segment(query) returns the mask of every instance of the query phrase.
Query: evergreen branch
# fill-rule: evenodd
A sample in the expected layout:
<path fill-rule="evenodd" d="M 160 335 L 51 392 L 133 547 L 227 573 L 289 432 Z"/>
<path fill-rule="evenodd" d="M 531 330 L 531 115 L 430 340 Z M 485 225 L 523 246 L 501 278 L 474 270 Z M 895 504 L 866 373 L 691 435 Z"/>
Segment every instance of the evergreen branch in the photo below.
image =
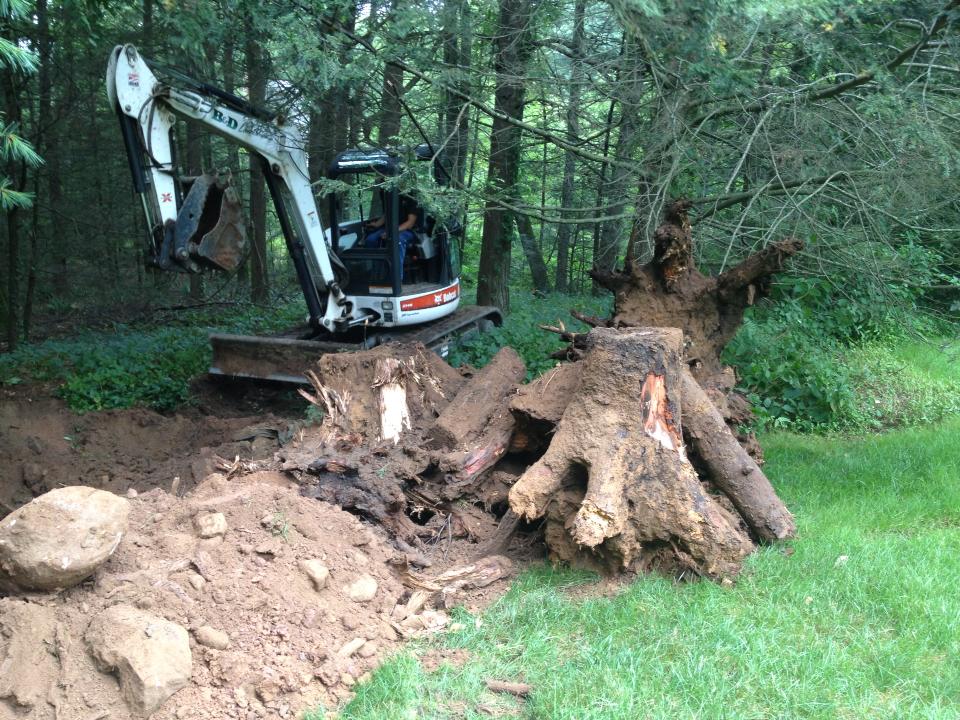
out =
<path fill-rule="evenodd" d="M 0 211 L 7 212 L 16 209 L 25 209 L 31 207 L 33 197 L 32 193 L 17 191 L 12 189 L 10 180 L 7 178 L 0 178 Z"/>
<path fill-rule="evenodd" d="M 43 159 L 36 153 L 31 144 L 16 134 L 16 123 L 10 123 L 0 131 L 0 160 L 7 162 L 23 162 L 29 167 L 34 168 L 43 164 Z"/>

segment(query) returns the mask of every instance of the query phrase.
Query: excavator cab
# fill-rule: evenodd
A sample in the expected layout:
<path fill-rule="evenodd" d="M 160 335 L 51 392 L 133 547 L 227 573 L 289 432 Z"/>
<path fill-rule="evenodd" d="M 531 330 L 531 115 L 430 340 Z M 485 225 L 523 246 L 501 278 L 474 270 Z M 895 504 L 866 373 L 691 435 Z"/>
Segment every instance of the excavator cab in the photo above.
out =
<path fill-rule="evenodd" d="M 424 300 L 413 295 L 439 292 L 452 298 L 459 295 L 458 223 L 438 221 L 414 196 L 400 191 L 395 180 L 404 168 L 400 153 L 381 149 L 370 150 L 352 149 L 339 154 L 328 168 L 327 177 L 351 184 L 351 190 L 328 193 L 327 200 L 329 218 L 328 241 L 332 250 L 347 268 L 350 277 L 345 288 L 346 295 L 360 298 L 400 298 L 399 314 L 384 301 L 374 308 L 386 323 L 398 324 L 404 312 L 427 309 Z M 427 145 L 416 147 L 411 155 L 417 160 L 427 161 L 434 158 Z M 405 231 L 400 229 L 412 217 L 416 218 L 413 226 Z M 436 163 L 433 168 L 433 181 L 441 183 Z"/>

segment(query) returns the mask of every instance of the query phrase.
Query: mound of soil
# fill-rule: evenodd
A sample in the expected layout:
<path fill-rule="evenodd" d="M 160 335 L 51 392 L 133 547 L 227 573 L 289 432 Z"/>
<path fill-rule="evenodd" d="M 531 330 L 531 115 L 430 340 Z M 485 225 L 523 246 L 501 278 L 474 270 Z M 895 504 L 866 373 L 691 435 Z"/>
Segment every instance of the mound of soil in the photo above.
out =
<path fill-rule="evenodd" d="M 115 553 L 90 581 L 53 595 L 38 594 L 0 600 L 0 662 L 5 676 L 0 688 L 0 716 L 45 720 L 59 718 L 131 718 L 115 676 L 99 671 L 89 651 L 88 627 L 106 607 L 131 606 L 182 626 L 191 633 L 192 675 L 189 685 L 172 696 L 152 717 L 159 718 L 287 717 L 304 708 L 334 704 L 399 641 L 390 615 L 404 591 L 387 562 L 394 553 L 382 533 L 332 505 L 300 496 L 296 486 L 277 473 L 262 472 L 233 481 L 215 473 L 185 499 L 155 489 L 132 497 L 129 530 Z M 223 513 L 227 528 L 225 535 L 201 538 L 196 517 L 212 512 Z M 320 590 L 306 571 L 305 561 L 316 561 L 330 572 Z"/>

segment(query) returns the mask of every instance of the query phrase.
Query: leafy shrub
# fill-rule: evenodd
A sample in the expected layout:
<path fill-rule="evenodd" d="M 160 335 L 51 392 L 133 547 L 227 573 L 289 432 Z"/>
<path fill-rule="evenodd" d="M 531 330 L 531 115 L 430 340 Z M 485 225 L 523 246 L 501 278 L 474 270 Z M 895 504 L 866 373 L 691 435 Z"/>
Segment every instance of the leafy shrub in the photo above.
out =
<path fill-rule="evenodd" d="M 909 345 L 912 338 L 944 330 L 916 307 L 917 291 L 902 285 L 879 286 L 866 283 L 839 290 L 824 279 L 787 278 L 777 289 L 772 302 L 748 311 L 743 327 L 726 350 L 724 359 L 737 368 L 742 387 L 753 404 L 761 426 L 787 427 L 803 431 L 840 429 L 863 430 L 918 423 L 956 411 L 960 390 L 946 379 L 932 379 L 920 371 L 904 373 L 896 359 L 897 348 Z M 910 399 L 901 378 L 911 378 Z M 944 394 L 936 400 L 929 396 L 937 390 Z M 935 353 L 931 346 L 914 345 Z"/>

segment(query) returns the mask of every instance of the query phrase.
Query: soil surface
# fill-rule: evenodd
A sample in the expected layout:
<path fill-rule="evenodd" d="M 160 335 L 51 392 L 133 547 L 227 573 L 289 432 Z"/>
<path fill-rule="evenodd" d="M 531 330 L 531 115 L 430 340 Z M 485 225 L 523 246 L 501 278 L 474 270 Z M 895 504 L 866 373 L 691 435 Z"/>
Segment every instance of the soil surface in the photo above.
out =
<path fill-rule="evenodd" d="M 204 384 L 197 407 L 188 407 L 173 415 L 164 415 L 142 408 L 75 414 L 43 387 L 20 386 L 0 390 L 0 501 L 7 509 L 2 514 L 57 486 L 82 484 L 122 494 L 130 487 L 142 492 L 157 486 L 171 492 L 176 481 L 178 495 L 186 492 L 214 470 L 213 447 L 223 457 L 248 459 L 270 453 L 278 446 L 270 431 L 284 431 L 297 417 L 277 415 L 278 404 L 241 398 L 230 399 Z"/>
<path fill-rule="evenodd" d="M 351 695 L 353 685 L 409 637 L 444 629 L 450 618 L 435 601 L 415 607 L 406 555 L 381 527 L 325 501 L 307 497 L 293 474 L 278 471 L 283 445 L 298 446 L 304 438 L 305 401 L 290 401 L 289 393 L 200 384 L 195 405 L 168 416 L 137 408 L 75 415 L 45 388 L 22 386 L 0 391 L 0 517 L 53 488 L 87 484 L 128 498 L 131 506 L 128 529 L 114 555 L 87 582 L 60 592 L 21 594 L 0 599 L 0 667 L 8 668 L 0 685 L 0 718 L 43 720 L 135 717 L 123 698 L 117 674 L 96 666 L 86 632 L 99 613 L 115 605 L 129 606 L 180 625 L 190 633 L 193 671 L 188 685 L 171 696 L 152 718 L 287 718 L 314 707 L 335 708 Z M 428 579 L 472 562 L 479 544 L 495 530 L 495 524 L 457 537 L 437 518 L 437 531 L 417 548 L 416 577 Z M 497 598 L 507 587 L 508 574 L 487 586 L 457 591 L 453 601 L 475 611 Z M 544 550 L 521 535 L 508 553 L 514 570 Z M 228 526 L 224 535 L 202 538 L 198 516 L 221 512 Z M 330 571 L 324 587 L 318 589 L 303 565 L 312 559 Z M 353 585 L 360 579 L 376 581 L 376 591 L 370 600 L 359 599 Z M 230 641 L 226 648 L 209 647 L 199 639 L 211 630 Z"/>

